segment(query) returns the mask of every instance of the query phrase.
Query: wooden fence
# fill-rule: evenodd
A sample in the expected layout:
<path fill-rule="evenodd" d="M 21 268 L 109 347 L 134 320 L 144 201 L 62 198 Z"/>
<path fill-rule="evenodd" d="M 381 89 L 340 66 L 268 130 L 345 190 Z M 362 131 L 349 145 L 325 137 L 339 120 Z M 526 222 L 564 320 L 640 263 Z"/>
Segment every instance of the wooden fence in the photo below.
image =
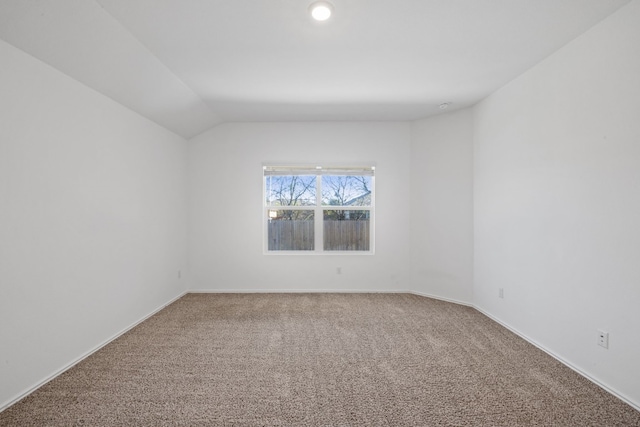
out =
<path fill-rule="evenodd" d="M 347 251 L 369 251 L 370 233 L 369 220 L 325 220 L 323 225 L 324 229 L 324 250 Z M 314 250 L 314 220 L 275 220 L 268 223 L 268 250 L 272 251 L 285 250 Z"/>
<path fill-rule="evenodd" d="M 369 220 L 324 220 L 324 250 L 353 251 L 368 251 L 369 247 L 370 235 Z"/>
<path fill-rule="evenodd" d="M 314 250 L 314 220 L 275 220 L 268 223 L 268 240 L 269 238 L 268 249 L 271 251 L 286 250 Z"/>

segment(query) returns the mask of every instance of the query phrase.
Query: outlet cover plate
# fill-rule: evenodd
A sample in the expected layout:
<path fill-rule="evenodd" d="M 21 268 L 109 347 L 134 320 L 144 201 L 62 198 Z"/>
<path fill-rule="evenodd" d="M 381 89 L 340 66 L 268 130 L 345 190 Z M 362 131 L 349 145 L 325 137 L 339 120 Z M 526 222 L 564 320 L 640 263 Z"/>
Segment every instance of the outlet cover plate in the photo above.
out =
<path fill-rule="evenodd" d="M 609 345 L 609 333 L 605 331 L 601 330 L 598 330 L 598 339 L 597 344 L 606 349 L 608 349 Z"/>

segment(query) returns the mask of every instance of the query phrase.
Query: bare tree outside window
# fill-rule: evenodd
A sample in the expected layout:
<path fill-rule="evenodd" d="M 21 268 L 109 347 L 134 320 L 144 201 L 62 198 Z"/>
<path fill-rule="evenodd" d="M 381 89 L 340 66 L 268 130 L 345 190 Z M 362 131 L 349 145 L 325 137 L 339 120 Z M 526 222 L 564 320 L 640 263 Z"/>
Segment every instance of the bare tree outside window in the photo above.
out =
<path fill-rule="evenodd" d="M 330 175 L 322 177 L 322 206 L 371 206 L 371 176 L 336 176 Z M 325 220 L 349 220 L 369 219 L 368 211 L 361 211 L 337 209 L 335 210 L 324 210 L 324 216 Z"/>
<path fill-rule="evenodd" d="M 329 175 L 322 177 L 322 203 L 325 207 L 326 205 L 351 206 L 370 206 L 371 202 L 370 194 L 371 176 L 349 176 Z"/>

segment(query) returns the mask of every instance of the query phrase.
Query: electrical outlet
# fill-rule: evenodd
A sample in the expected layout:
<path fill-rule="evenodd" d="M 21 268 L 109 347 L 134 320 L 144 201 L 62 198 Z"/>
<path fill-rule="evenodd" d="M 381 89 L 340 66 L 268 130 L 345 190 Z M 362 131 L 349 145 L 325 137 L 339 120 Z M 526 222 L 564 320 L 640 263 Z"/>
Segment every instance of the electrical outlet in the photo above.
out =
<path fill-rule="evenodd" d="M 336 274 L 342 274 L 342 269 L 341 267 L 337 267 L 336 270 Z"/>
<path fill-rule="evenodd" d="M 178 278 L 181 278 L 181 270 L 178 270 Z"/>
<path fill-rule="evenodd" d="M 503 288 L 499 288 L 499 298 L 503 299 L 504 297 L 504 290 Z"/>
<path fill-rule="evenodd" d="M 606 349 L 608 349 L 609 343 L 609 333 L 605 331 L 599 330 L 598 331 L 598 342 L 597 340 L 598 345 Z"/>

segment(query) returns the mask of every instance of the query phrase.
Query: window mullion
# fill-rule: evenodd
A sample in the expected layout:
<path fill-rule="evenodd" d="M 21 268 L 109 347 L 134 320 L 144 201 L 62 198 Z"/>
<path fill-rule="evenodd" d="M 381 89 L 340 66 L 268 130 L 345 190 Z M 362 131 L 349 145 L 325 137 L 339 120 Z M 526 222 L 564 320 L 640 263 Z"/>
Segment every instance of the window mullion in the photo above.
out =
<path fill-rule="evenodd" d="M 324 248 L 323 239 L 323 225 L 322 198 L 321 175 L 317 175 L 316 180 L 316 205 L 314 215 L 314 236 L 315 234 L 314 242 L 315 252 L 323 252 Z"/>

